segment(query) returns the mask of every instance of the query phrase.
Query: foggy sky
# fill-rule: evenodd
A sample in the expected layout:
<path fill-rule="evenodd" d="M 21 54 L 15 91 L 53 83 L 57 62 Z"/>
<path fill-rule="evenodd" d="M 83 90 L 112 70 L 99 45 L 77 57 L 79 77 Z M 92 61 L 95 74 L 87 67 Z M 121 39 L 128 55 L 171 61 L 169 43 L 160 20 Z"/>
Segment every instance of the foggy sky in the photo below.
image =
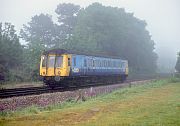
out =
<path fill-rule="evenodd" d="M 153 40 L 155 41 L 155 50 L 158 54 L 162 64 L 171 64 L 171 68 L 174 64 L 176 59 L 176 55 L 179 50 L 180 52 L 180 0 L 0 0 L 0 22 L 10 22 L 15 25 L 16 30 L 20 30 L 22 28 L 22 24 L 25 24 L 30 21 L 31 17 L 37 14 L 43 13 L 47 13 L 53 16 L 53 20 L 57 21 L 56 15 L 54 11 L 59 3 L 69 3 L 69 2 L 80 5 L 80 6 L 85 7 L 92 3 L 97 2 L 101 3 L 106 6 L 111 6 L 116 7 L 125 8 L 126 12 L 134 13 L 134 16 L 141 19 L 146 21 L 148 25 L 147 28 L 151 35 Z"/>

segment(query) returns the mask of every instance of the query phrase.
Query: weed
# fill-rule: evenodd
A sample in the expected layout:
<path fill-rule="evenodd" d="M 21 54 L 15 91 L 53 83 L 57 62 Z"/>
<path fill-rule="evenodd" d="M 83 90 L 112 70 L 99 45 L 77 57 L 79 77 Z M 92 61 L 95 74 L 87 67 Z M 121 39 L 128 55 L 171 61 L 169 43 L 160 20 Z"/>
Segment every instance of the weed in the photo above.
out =
<path fill-rule="evenodd" d="M 170 84 L 171 83 L 175 83 L 180 82 L 180 78 L 174 77 L 173 77 L 169 79 Z"/>

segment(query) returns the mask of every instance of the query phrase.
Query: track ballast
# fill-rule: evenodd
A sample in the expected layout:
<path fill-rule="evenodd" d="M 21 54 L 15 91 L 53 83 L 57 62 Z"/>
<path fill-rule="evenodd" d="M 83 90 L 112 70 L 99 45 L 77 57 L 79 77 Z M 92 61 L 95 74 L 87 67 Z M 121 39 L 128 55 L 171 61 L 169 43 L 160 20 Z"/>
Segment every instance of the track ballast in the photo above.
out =
<path fill-rule="evenodd" d="M 45 93 L 50 93 L 59 92 L 70 91 L 80 89 L 92 87 L 101 86 L 117 84 L 127 84 L 136 80 L 128 80 L 124 83 L 120 82 L 112 83 L 93 83 L 85 85 L 78 86 L 64 87 L 58 87 L 58 86 L 52 89 L 53 88 L 47 87 L 34 87 L 22 88 L 6 89 L 1 89 L 0 92 L 0 97 L 1 99 L 5 98 L 16 97 L 20 96 L 33 95 L 37 95 Z"/>

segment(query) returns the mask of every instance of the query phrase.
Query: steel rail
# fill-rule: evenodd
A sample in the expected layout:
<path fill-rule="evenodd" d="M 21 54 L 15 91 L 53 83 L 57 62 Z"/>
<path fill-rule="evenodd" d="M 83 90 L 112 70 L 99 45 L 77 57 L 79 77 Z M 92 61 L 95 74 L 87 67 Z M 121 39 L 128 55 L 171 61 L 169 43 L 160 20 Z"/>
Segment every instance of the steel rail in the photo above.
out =
<path fill-rule="evenodd" d="M 92 87 L 105 86 L 117 84 L 127 84 L 131 82 L 137 81 L 141 81 L 140 80 L 127 80 L 125 83 L 123 83 L 119 81 L 115 83 L 111 82 L 105 83 L 91 83 L 84 85 L 75 86 L 65 87 L 58 87 L 58 86 L 52 89 L 53 88 L 47 87 L 32 87 L 22 88 L 6 89 L 1 89 L 0 92 L 0 99 L 8 98 L 13 97 L 23 96 L 28 95 L 37 95 L 45 93 L 50 93 L 59 92 L 70 91 L 80 89 Z M 142 81 L 143 81 L 142 79 L 141 82 Z"/>

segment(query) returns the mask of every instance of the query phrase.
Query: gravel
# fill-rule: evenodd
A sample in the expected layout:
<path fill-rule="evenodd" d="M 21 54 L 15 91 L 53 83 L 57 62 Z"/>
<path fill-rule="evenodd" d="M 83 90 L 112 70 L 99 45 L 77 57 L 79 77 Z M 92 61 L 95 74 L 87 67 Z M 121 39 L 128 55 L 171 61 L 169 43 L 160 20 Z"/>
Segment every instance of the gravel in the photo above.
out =
<path fill-rule="evenodd" d="M 77 99 L 81 96 L 85 97 L 85 98 L 89 97 L 93 97 L 98 95 L 101 94 L 109 93 L 121 87 L 128 86 L 132 84 L 141 84 L 152 80 L 148 80 L 144 81 L 139 81 L 127 83 L 111 85 L 95 87 L 88 88 L 84 89 L 80 89 L 75 91 L 67 91 L 63 92 L 49 93 L 37 95 L 25 96 L 15 97 L 3 99 L 0 100 L 0 111 L 4 111 L 11 110 L 13 111 L 19 108 L 25 108 L 29 106 L 35 105 L 40 107 L 44 107 L 50 105 L 62 103 L 70 99 Z"/>

